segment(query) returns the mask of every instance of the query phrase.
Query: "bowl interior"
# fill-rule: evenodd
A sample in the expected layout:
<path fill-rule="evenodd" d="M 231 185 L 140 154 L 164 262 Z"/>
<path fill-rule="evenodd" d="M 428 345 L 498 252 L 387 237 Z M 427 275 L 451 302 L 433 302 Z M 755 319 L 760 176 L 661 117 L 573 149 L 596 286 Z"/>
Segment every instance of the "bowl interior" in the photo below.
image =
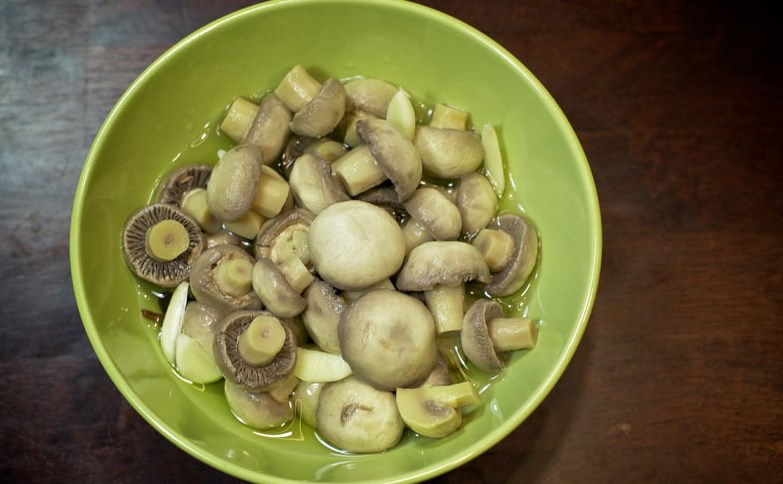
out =
<path fill-rule="evenodd" d="M 302 481 L 414 481 L 440 474 L 478 455 L 512 431 L 544 398 L 567 364 L 583 332 L 595 293 L 600 262 L 601 237 L 598 204 L 589 168 L 574 133 L 558 107 L 534 77 L 506 51 L 480 33 L 447 16 L 421 6 L 402 2 L 346 0 L 327 1 L 276 1 L 246 9 L 201 29 L 163 55 L 126 91 L 102 127 L 87 158 L 75 198 L 71 236 L 71 261 L 75 294 L 88 336 L 109 376 L 140 414 L 174 443 L 201 460 L 240 478 L 267 482 Z M 333 452 L 317 441 L 306 426 L 294 425 L 283 435 L 263 437 L 237 423 L 225 405 L 220 384 L 197 388 L 177 378 L 160 352 L 154 329 L 140 317 L 140 307 L 157 308 L 157 302 L 132 277 L 121 256 L 120 235 L 127 216 L 147 203 L 158 180 L 176 166 L 192 162 L 215 163 L 217 150 L 231 147 L 227 137 L 215 133 L 223 112 L 235 96 L 259 94 L 274 86 L 296 62 L 320 78 L 377 77 L 401 85 L 423 102 L 441 101 L 470 110 L 475 126 L 490 122 L 498 128 L 512 185 L 505 206 L 522 205 L 540 230 L 542 245 L 541 261 L 525 312 L 541 321 L 540 339 L 535 350 L 517 353 L 502 377 L 483 394 L 484 407 L 466 417 L 467 424 L 452 437 L 440 440 L 406 438 L 403 444 L 383 454 L 356 456 Z"/>

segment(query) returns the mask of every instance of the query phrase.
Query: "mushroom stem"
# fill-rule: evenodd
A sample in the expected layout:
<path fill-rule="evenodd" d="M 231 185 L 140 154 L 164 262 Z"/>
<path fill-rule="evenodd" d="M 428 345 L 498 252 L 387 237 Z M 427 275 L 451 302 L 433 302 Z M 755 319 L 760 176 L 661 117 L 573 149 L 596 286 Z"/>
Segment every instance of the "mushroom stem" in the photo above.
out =
<path fill-rule="evenodd" d="M 255 238 L 260 228 L 265 221 L 264 217 L 252 210 L 248 210 L 246 213 L 236 220 L 225 224 L 226 229 L 235 234 L 245 239 L 251 240 Z"/>
<path fill-rule="evenodd" d="M 215 232 L 219 231 L 222 225 L 220 221 L 215 218 L 208 209 L 206 198 L 206 189 L 201 187 L 190 190 L 184 194 L 181 203 L 182 210 L 193 218 L 205 232 Z"/>
<path fill-rule="evenodd" d="M 156 260 L 164 262 L 173 260 L 183 253 L 187 250 L 190 242 L 188 232 L 182 223 L 171 219 L 167 219 L 159 222 L 154 225 L 147 230 L 145 238 L 145 245 L 147 253 Z"/>
<path fill-rule="evenodd" d="M 436 128 L 447 128 L 465 131 L 467 127 L 468 115 L 466 111 L 439 103 L 434 106 L 429 126 Z"/>
<path fill-rule="evenodd" d="M 334 171 L 340 179 L 348 192 L 352 197 L 380 184 L 387 178 L 383 171 L 373 157 L 368 145 L 361 145 L 349 151 L 334 162 L 332 165 Z"/>
<path fill-rule="evenodd" d="M 531 348 L 536 345 L 538 333 L 538 328 L 535 322 L 532 318 L 524 317 L 516 317 L 512 318 L 498 318 L 490 320 L 487 324 L 489 335 L 495 351 L 500 352 Z"/>
<path fill-rule="evenodd" d="M 289 196 L 290 188 L 285 179 L 270 167 L 266 165 L 262 167 L 256 187 L 256 191 L 251 204 L 251 209 L 263 216 L 267 218 L 271 218 L 279 214 L 282 210 Z"/>
<path fill-rule="evenodd" d="M 229 108 L 223 121 L 220 126 L 220 130 L 225 133 L 237 143 L 244 139 L 250 127 L 258 112 L 259 108 L 256 104 L 242 97 L 237 97 Z"/>
<path fill-rule="evenodd" d="M 262 366 L 266 365 L 272 361 L 282 348 L 285 341 L 286 334 L 281 322 L 276 317 L 265 315 L 256 317 L 252 320 L 244 332 L 239 336 L 237 346 L 240 357 L 249 365 L 254 366 Z"/>
<path fill-rule="evenodd" d="M 285 277 L 292 289 L 296 292 L 300 294 L 313 282 L 315 278 L 308 270 L 304 263 L 297 257 L 291 257 L 281 261 L 278 265 L 278 267 Z"/>
<path fill-rule="evenodd" d="M 508 263 L 513 253 L 514 247 L 514 240 L 512 236 L 503 230 L 493 229 L 482 229 L 473 240 L 472 243 L 481 253 L 491 272 L 493 273 L 501 271 Z"/>
<path fill-rule="evenodd" d="M 293 112 L 297 112 L 303 109 L 321 90 L 321 84 L 316 80 L 300 65 L 295 65 L 287 74 L 274 91 L 280 100 Z"/>
<path fill-rule="evenodd" d="M 435 321 L 436 331 L 438 335 L 448 332 L 461 330 L 464 312 L 464 284 L 459 284 L 454 286 L 450 286 L 438 284 L 431 290 L 424 292 L 425 303 L 432 314 Z"/>
<path fill-rule="evenodd" d="M 235 258 L 219 262 L 215 270 L 215 280 L 220 290 L 224 293 L 236 297 L 240 297 L 249 292 L 251 286 L 253 263 L 245 259 Z"/>

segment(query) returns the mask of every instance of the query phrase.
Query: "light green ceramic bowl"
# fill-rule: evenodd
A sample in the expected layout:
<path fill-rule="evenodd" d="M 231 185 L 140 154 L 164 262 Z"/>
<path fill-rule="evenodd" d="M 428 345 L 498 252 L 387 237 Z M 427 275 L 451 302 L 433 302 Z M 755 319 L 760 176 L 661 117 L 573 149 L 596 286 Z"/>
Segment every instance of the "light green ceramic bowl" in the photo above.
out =
<path fill-rule="evenodd" d="M 446 15 L 412 3 L 374 0 L 294 1 L 269 2 L 234 13 L 193 33 L 159 58 L 127 89 L 102 126 L 86 159 L 74 201 L 70 239 L 70 254 L 75 294 L 88 337 L 111 379 L 134 408 L 169 440 L 193 456 L 225 472 L 245 480 L 272 483 L 312 481 L 357 482 L 412 482 L 434 477 L 473 459 L 512 432 L 538 405 L 560 377 L 576 349 L 587 323 L 596 291 L 601 257 L 601 227 L 597 197 L 588 163 L 569 123 L 545 89 L 521 63 L 487 36 Z M 308 428 L 293 427 L 289 436 L 274 438 L 259 436 L 232 418 L 218 384 L 199 389 L 177 378 L 161 354 L 154 328 L 140 317 L 140 308 L 157 308 L 157 302 L 140 289 L 126 267 L 121 254 L 120 235 L 127 217 L 147 202 L 160 178 L 174 167 L 189 162 L 215 162 L 217 150 L 229 148 L 228 139 L 215 133 L 220 117 L 234 96 L 261 93 L 273 86 L 297 62 L 319 77 L 345 78 L 360 75 L 390 80 L 426 102 L 442 101 L 471 111 L 474 124 L 493 123 L 499 130 L 511 182 L 506 206 L 521 204 L 540 229 L 542 245 L 540 265 L 526 312 L 542 321 L 537 348 L 515 355 L 504 375 L 482 396 L 485 406 L 471 415 L 458 433 L 439 441 L 406 436 L 402 444 L 382 454 L 354 456 L 335 453 L 318 442 Z"/>

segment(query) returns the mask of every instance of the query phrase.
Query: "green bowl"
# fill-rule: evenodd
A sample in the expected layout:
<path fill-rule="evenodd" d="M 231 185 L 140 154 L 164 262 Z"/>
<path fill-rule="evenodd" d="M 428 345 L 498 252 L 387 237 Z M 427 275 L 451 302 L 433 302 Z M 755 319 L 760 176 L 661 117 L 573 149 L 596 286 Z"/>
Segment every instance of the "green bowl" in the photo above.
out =
<path fill-rule="evenodd" d="M 601 225 L 597 197 L 589 166 L 571 126 L 547 91 L 522 64 L 498 44 L 466 24 L 431 9 L 403 1 L 359 0 L 286 0 L 266 3 L 236 12 L 193 33 L 156 60 L 124 93 L 103 124 L 87 157 L 75 196 L 70 237 L 70 254 L 75 294 L 86 332 L 104 368 L 125 398 L 149 423 L 180 448 L 204 462 L 241 479 L 271 483 L 314 481 L 357 482 L 416 482 L 442 474 L 481 454 L 513 431 L 543 400 L 565 369 L 584 332 L 596 292 L 601 259 Z M 259 94 L 272 87 L 297 62 L 319 78 L 377 77 L 399 84 L 423 102 L 441 101 L 470 110 L 474 124 L 493 123 L 498 129 L 511 181 L 505 206 L 521 205 L 538 226 L 542 242 L 541 261 L 524 312 L 542 322 L 537 348 L 516 354 L 502 376 L 482 396 L 484 405 L 468 417 L 461 431 L 438 441 L 407 435 L 400 446 L 379 455 L 345 455 L 321 445 L 307 426 L 293 425 L 288 432 L 269 438 L 237 423 L 226 406 L 219 384 L 200 388 L 179 379 L 166 362 L 157 343 L 155 328 L 139 316 L 142 308 L 157 309 L 157 300 L 135 281 L 122 259 L 120 237 L 127 216 L 148 202 L 158 181 L 175 166 L 191 162 L 215 162 L 217 150 L 230 147 L 227 137 L 217 134 L 216 125 L 234 96 Z"/>

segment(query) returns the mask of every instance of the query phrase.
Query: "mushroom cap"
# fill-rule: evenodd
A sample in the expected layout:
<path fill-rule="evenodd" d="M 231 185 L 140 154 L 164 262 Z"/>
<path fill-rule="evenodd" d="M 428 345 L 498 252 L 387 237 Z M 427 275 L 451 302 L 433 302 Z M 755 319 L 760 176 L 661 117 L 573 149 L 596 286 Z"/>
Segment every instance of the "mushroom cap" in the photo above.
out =
<path fill-rule="evenodd" d="M 417 126 L 413 142 L 420 155 L 424 171 L 436 177 L 448 179 L 458 178 L 475 171 L 479 168 L 484 157 L 484 153 L 480 138 L 475 132 L 446 128 L 436 128 L 428 126 Z"/>
<path fill-rule="evenodd" d="M 283 241 L 279 238 L 284 234 L 292 234 L 292 232 L 297 230 L 308 231 L 310 225 L 315 217 L 312 213 L 304 209 L 293 209 L 288 211 L 283 212 L 277 216 L 268 220 L 262 225 L 256 238 L 255 247 L 255 254 L 256 258 L 268 257 L 275 261 L 276 245 Z"/>
<path fill-rule="evenodd" d="M 241 144 L 251 144 L 259 146 L 264 164 L 270 165 L 280 156 L 290 136 L 291 131 L 289 125 L 292 119 L 292 114 L 282 101 L 272 92 L 264 95 L 259 104 L 258 112 Z"/>
<path fill-rule="evenodd" d="M 412 249 L 405 263 L 397 276 L 396 287 L 402 291 L 427 291 L 432 289 L 437 285 L 454 286 L 472 280 L 486 282 L 490 280 L 490 272 L 479 250 L 470 244 L 460 241 L 430 241 L 422 244 Z"/>
<path fill-rule="evenodd" d="M 325 81 L 317 95 L 301 110 L 294 115 L 290 125 L 291 130 L 296 134 L 315 138 L 323 137 L 332 131 L 343 118 L 346 108 L 346 94 L 343 84 L 338 80 L 331 78 Z"/>
<path fill-rule="evenodd" d="M 156 197 L 157 203 L 163 203 L 175 205 L 180 207 L 182 199 L 186 193 L 195 188 L 206 188 L 212 172 L 213 167 L 209 165 L 199 164 L 187 164 L 175 170 L 168 175 L 160 186 Z"/>
<path fill-rule="evenodd" d="M 354 112 L 362 112 L 367 113 L 379 118 L 385 118 L 387 113 L 388 107 L 391 100 L 399 88 L 388 82 L 383 80 L 369 78 L 357 79 L 347 82 L 344 87 L 346 92 L 348 103 L 348 110 Z"/>
<path fill-rule="evenodd" d="M 308 235 L 308 244 L 312 261 L 321 278 L 337 288 L 344 290 L 358 290 L 367 288 L 393 275 L 401 267 L 405 254 L 405 244 L 401 229 L 394 218 L 383 209 L 362 201 L 352 200 L 333 204 L 316 216 L 311 225 Z"/>
<path fill-rule="evenodd" d="M 248 211 L 254 198 L 263 160 L 261 150 L 258 146 L 250 144 L 243 144 L 234 147 L 224 154 L 214 167 L 207 188 L 207 205 L 210 212 L 218 219 L 227 222 L 235 221 Z"/>
<path fill-rule="evenodd" d="M 217 327 L 213 349 L 216 363 L 221 373 L 228 381 L 257 390 L 264 391 L 270 389 L 275 383 L 288 377 L 293 373 L 296 362 L 296 350 L 297 342 L 290 328 L 285 324 L 281 323 L 286 335 L 282 348 L 271 362 L 263 366 L 253 366 L 246 363 L 240 355 L 238 347 L 239 338 L 256 317 L 264 315 L 272 315 L 267 311 L 240 310 L 224 316 Z"/>
<path fill-rule="evenodd" d="M 251 291 L 240 297 L 225 293 L 221 290 L 216 281 L 215 269 L 220 261 L 241 258 L 253 263 L 256 261 L 241 247 L 233 245 L 223 244 L 206 250 L 201 254 L 194 264 L 190 274 L 190 283 L 191 291 L 197 301 L 215 308 L 222 313 L 243 309 L 261 309 L 261 302 L 255 293 Z"/>
<path fill-rule="evenodd" d="M 528 280 L 534 269 L 538 258 L 539 244 L 538 235 L 535 229 L 524 217 L 514 214 L 504 214 L 499 216 L 490 226 L 508 233 L 514 240 L 514 248 L 510 259 L 505 268 L 493 275 L 490 281 L 486 284 L 485 289 L 488 294 L 499 297 L 511 295 L 520 290 Z"/>
<path fill-rule="evenodd" d="M 456 191 L 456 202 L 462 221 L 462 232 L 466 234 L 473 234 L 486 227 L 496 214 L 498 205 L 498 198 L 491 183 L 485 176 L 478 172 L 473 172 L 461 178 Z"/>
<path fill-rule="evenodd" d="M 268 258 L 260 258 L 253 267 L 252 280 L 253 289 L 269 312 L 280 318 L 289 318 L 299 314 L 306 308 L 306 300 L 292 288 L 282 271 Z"/>
<path fill-rule="evenodd" d="M 328 441 L 343 450 L 359 453 L 381 452 L 394 446 L 399 442 L 405 427 L 397 409 L 396 401 L 393 393 L 376 389 L 352 376 L 336 382 L 325 384 L 319 393 L 316 413 L 317 431 Z"/>
<path fill-rule="evenodd" d="M 489 373 L 495 373 L 503 368 L 503 364 L 495 352 L 487 327 L 487 322 L 494 319 L 503 317 L 503 312 L 499 303 L 486 299 L 478 299 L 469 307 L 464 316 L 461 334 L 461 343 L 463 350 L 470 361 L 478 368 Z"/>
<path fill-rule="evenodd" d="M 350 199 L 339 179 L 332 173 L 332 168 L 330 163 L 309 153 L 305 153 L 294 162 L 289 178 L 290 187 L 298 206 L 303 207 L 316 215 L 332 204 Z"/>
<path fill-rule="evenodd" d="M 172 204 L 156 203 L 143 208 L 131 216 L 126 223 L 123 233 L 122 243 L 124 256 L 127 264 L 138 277 L 161 287 L 170 288 L 175 287 L 188 278 L 195 261 L 202 252 L 205 246 L 204 236 L 197 222 Z M 146 234 L 149 229 L 159 222 L 168 219 L 175 220 L 183 225 L 187 229 L 189 240 L 188 248 L 182 254 L 170 261 L 159 261 L 149 255 L 145 247 Z"/>
<path fill-rule="evenodd" d="M 399 198 L 392 185 L 385 184 L 377 186 L 359 194 L 354 198 L 380 207 L 384 209 L 393 216 L 398 217 L 406 212 L 404 204 L 399 201 Z"/>
<path fill-rule="evenodd" d="M 436 240 L 455 240 L 459 237 L 462 226 L 462 220 L 457 206 L 448 199 L 440 190 L 430 187 L 419 187 L 405 203 L 406 210 L 417 223 L 426 229 L 429 234 Z"/>
<path fill-rule="evenodd" d="M 224 392 L 226 400 L 232 412 L 241 422 L 250 427 L 261 430 L 279 427 L 294 417 L 294 409 L 290 401 L 280 402 L 267 392 L 252 389 L 245 386 L 236 384 L 226 380 L 224 384 Z"/>
<path fill-rule="evenodd" d="M 361 140 L 369 145 L 372 155 L 386 176 L 391 180 L 394 185 L 400 201 L 405 201 L 413 194 L 421 181 L 422 175 L 422 161 L 417 150 L 411 141 L 404 136 L 395 126 L 383 119 L 366 118 L 356 121 L 356 130 Z"/>
<path fill-rule="evenodd" d="M 345 300 L 336 293 L 333 287 L 323 281 L 316 279 L 307 289 L 304 294 L 307 306 L 300 316 L 308 334 L 317 345 L 324 351 L 332 353 L 340 353 L 338 330 L 340 318 L 347 306 Z"/>
<path fill-rule="evenodd" d="M 342 356 L 358 377 L 378 388 L 391 391 L 397 388 L 417 386 L 425 380 L 437 363 L 439 354 L 436 340 L 435 323 L 430 312 L 422 302 L 411 296 L 393 290 L 381 289 L 366 293 L 348 307 L 342 314 L 338 328 L 338 332 Z"/>

